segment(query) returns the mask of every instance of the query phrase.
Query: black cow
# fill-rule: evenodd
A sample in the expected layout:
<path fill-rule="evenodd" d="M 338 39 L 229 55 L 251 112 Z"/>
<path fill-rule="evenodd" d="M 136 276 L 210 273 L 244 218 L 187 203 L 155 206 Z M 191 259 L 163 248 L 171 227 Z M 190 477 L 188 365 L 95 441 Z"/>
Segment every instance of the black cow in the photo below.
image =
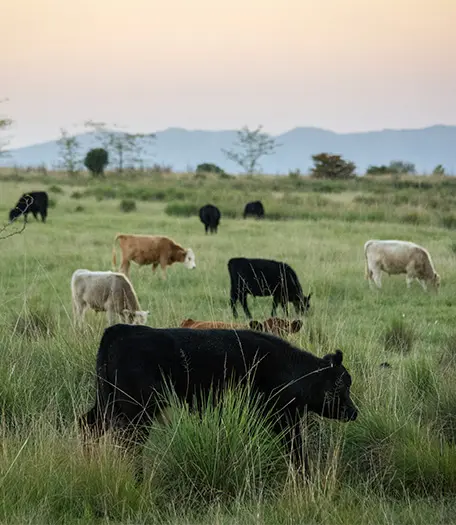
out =
<path fill-rule="evenodd" d="M 260 219 L 264 218 L 264 213 L 265 215 L 263 204 L 259 201 L 254 201 L 246 204 L 244 210 L 243 216 L 244 220 L 247 216 L 254 216 Z"/>
<path fill-rule="evenodd" d="M 37 214 L 40 213 L 43 224 L 46 220 L 48 207 L 48 194 L 43 191 L 32 191 L 34 192 L 25 193 L 21 196 L 15 207 L 9 211 L 9 221 L 11 222 L 21 215 L 25 216 L 23 221 L 27 222 L 27 215 L 31 212 L 36 220 L 38 220 Z"/>
<path fill-rule="evenodd" d="M 216 206 L 208 204 L 200 208 L 199 212 L 199 216 L 201 221 L 205 226 L 205 231 L 206 235 L 210 230 L 210 233 L 217 233 L 217 230 L 221 216 L 220 210 Z"/>
<path fill-rule="evenodd" d="M 98 351 L 96 366 L 96 400 L 93 408 L 78 420 L 85 440 L 99 437 L 110 428 L 121 432 L 120 436 L 124 445 L 136 453 L 137 481 L 143 479 L 139 453 L 148 436 L 151 421 L 160 416 L 167 405 L 166 397 L 170 384 L 179 399 L 188 403 L 191 410 L 200 412 L 212 388 L 216 400 L 228 385 L 249 385 L 253 396 L 259 395 L 266 414 L 273 410 L 274 430 L 283 433 L 295 461 L 306 463 L 306 457 L 302 458 L 302 443 L 297 424 L 308 410 L 324 417 L 345 421 L 356 420 L 357 410 L 350 397 L 351 377 L 342 364 L 343 353 L 339 350 L 320 358 L 298 348 L 275 336 L 248 330 L 196 330 L 185 328 L 153 328 L 146 326 L 117 324 L 105 329 Z"/>
<path fill-rule="evenodd" d="M 304 314 L 310 307 L 310 300 L 312 293 L 307 296 L 303 294 L 302 288 L 295 272 L 288 264 L 274 260 L 262 259 L 232 258 L 228 262 L 228 270 L 230 275 L 231 287 L 230 299 L 233 316 L 237 318 L 236 302 L 239 300 L 247 317 L 251 320 L 252 316 L 247 305 L 247 294 L 263 297 L 273 295 L 272 318 L 276 315 L 277 305 L 281 305 L 286 315 L 288 315 L 288 302 L 292 303 L 297 314 Z"/>

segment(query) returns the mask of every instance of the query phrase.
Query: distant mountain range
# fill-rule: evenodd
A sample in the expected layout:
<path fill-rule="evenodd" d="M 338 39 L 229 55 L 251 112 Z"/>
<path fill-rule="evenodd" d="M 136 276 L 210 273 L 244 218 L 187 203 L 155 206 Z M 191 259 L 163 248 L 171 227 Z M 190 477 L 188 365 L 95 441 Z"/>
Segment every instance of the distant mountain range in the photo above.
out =
<path fill-rule="evenodd" d="M 343 155 L 345 159 L 355 162 L 359 174 L 364 173 L 369 165 L 389 164 L 393 159 L 414 163 L 419 173 L 429 173 L 439 164 L 443 165 L 447 173 L 456 174 L 456 126 L 437 125 L 421 129 L 390 130 L 350 133 L 337 133 L 323 129 L 308 127 L 299 127 L 274 137 L 281 146 L 277 148 L 276 153 L 260 160 L 263 173 L 276 174 L 286 174 L 291 170 L 299 169 L 303 173 L 307 173 L 312 163 L 311 155 L 323 152 Z M 225 157 L 221 149 L 230 149 L 237 136 L 235 131 L 219 131 L 189 130 L 178 128 L 170 128 L 156 133 L 156 138 L 145 153 L 144 158 L 146 167 L 155 163 L 171 166 L 174 171 L 184 171 L 195 168 L 200 163 L 207 162 L 216 164 L 230 173 L 240 173 L 239 167 Z M 31 166 L 46 165 L 49 169 L 59 165 L 59 149 L 55 140 L 11 150 L 8 157 L 0 157 L 0 166 Z M 91 148 L 100 145 L 92 133 L 78 134 L 82 155 Z"/>

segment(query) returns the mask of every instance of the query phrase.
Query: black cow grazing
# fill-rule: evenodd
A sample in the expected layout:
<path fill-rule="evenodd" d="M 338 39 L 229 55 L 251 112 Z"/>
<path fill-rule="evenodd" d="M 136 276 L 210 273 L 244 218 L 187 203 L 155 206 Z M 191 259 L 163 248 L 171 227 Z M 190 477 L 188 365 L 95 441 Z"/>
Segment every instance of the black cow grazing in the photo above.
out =
<path fill-rule="evenodd" d="M 298 315 L 306 313 L 310 306 L 311 293 L 307 296 L 303 294 L 302 288 L 295 272 L 288 264 L 274 260 L 262 259 L 233 258 L 228 261 L 228 270 L 230 275 L 231 287 L 230 299 L 233 316 L 237 318 L 236 302 L 239 300 L 247 317 L 252 318 L 247 302 L 247 294 L 263 297 L 273 295 L 273 303 L 271 316 L 275 318 L 277 306 L 281 305 L 286 315 L 288 315 L 288 302 L 292 303 Z"/>
<path fill-rule="evenodd" d="M 265 215 L 263 204 L 259 201 L 254 201 L 246 204 L 244 210 L 243 216 L 244 220 L 247 216 L 252 216 L 256 217 L 260 219 L 264 218 L 264 213 Z"/>
<path fill-rule="evenodd" d="M 23 214 L 24 218 L 24 221 L 27 222 L 27 215 L 31 212 L 36 220 L 38 220 L 37 214 L 40 213 L 43 224 L 46 220 L 48 207 L 48 194 L 43 191 L 32 191 L 34 192 L 25 193 L 21 196 L 15 207 L 9 211 L 9 221 L 11 222 Z"/>
<path fill-rule="evenodd" d="M 210 233 L 217 233 L 219 222 L 221 217 L 221 213 L 219 209 L 215 206 L 210 204 L 208 204 L 200 208 L 199 212 L 199 216 L 201 221 L 204 225 L 206 235 L 210 230 Z"/>
<path fill-rule="evenodd" d="M 266 412 L 273 410 L 274 430 L 283 433 L 295 461 L 306 463 L 306 456 L 302 457 L 302 443 L 300 434 L 297 430 L 299 421 L 309 410 L 327 418 L 349 421 L 357 419 L 357 410 L 350 397 L 351 376 L 342 364 L 343 353 L 339 350 L 320 358 L 298 348 L 275 336 L 249 330 L 195 330 L 187 328 L 153 328 L 146 326 L 117 324 L 105 329 L 98 351 L 96 366 L 96 400 L 92 409 L 78 420 L 85 440 L 99 437 L 110 428 L 121 432 L 122 442 L 131 452 L 135 451 L 137 481 L 143 480 L 139 454 L 148 436 L 151 421 L 161 416 L 166 408 L 166 397 L 170 384 L 180 400 L 188 403 L 191 410 L 200 412 L 212 387 L 216 399 L 228 385 L 249 385 L 253 395 L 259 394 Z"/>

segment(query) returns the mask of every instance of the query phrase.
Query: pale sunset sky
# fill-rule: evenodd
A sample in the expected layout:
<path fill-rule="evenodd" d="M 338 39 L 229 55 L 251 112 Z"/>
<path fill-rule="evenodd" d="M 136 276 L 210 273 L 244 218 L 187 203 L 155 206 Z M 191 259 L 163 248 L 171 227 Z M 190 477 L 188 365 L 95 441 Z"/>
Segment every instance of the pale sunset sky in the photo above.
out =
<path fill-rule="evenodd" d="M 133 132 L 157 131 L 170 127 L 216 130 L 262 125 L 267 132 L 277 134 L 297 126 L 316 126 L 339 132 L 361 131 L 388 128 L 414 128 L 437 124 L 456 124 L 456 0 L 73 0 L 1 0 L 0 99 L 10 99 L 0 105 L 0 114 L 14 119 L 10 148 L 57 138 L 61 126 L 76 132 L 76 126 L 89 119 L 118 124 Z"/>

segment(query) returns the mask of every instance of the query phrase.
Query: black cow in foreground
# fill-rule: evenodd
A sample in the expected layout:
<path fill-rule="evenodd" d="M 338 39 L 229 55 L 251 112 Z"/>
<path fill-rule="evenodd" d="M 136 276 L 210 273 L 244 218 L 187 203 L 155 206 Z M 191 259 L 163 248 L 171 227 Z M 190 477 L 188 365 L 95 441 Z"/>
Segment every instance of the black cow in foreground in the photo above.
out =
<path fill-rule="evenodd" d="M 25 216 L 23 221 L 27 222 L 27 215 L 31 212 L 36 220 L 38 220 L 37 214 L 40 213 L 43 224 L 46 220 L 48 207 L 48 194 L 43 191 L 32 191 L 34 192 L 25 193 L 21 196 L 15 207 L 9 211 L 9 221 L 11 222 L 21 215 Z"/>
<path fill-rule="evenodd" d="M 246 204 L 244 210 L 243 216 L 244 220 L 247 216 L 252 216 L 256 217 L 260 219 L 264 218 L 264 213 L 265 215 L 263 204 L 259 201 L 253 201 Z"/>
<path fill-rule="evenodd" d="M 274 429 L 283 435 L 298 466 L 308 462 L 302 456 L 302 439 L 298 429 L 300 419 L 309 411 L 327 418 L 349 421 L 357 419 L 357 410 L 350 397 L 351 376 L 342 364 L 343 353 L 339 350 L 320 358 L 298 348 L 275 336 L 248 330 L 196 330 L 185 328 L 166 328 L 158 329 L 140 325 L 117 324 L 106 329 L 101 340 L 96 361 L 97 387 L 95 406 L 78 420 L 85 439 L 98 438 L 108 429 L 121 431 L 120 438 L 130 452 L 135 452 L 137 481 L 141 481 L 143 472 L 140 459 L 142 447 L 147 439 L 151 420 L 158 418 L 166 407 L 167 394 L 171 384 L 178 399 L 187 402 L 191 410 L 200 411 L 212 388 L 216 399 L 228 385 L 249 385 L 252 395 L 259 395 L 266 414 L 272 414 Z"/>
<path fill-rule="evenodd" d="M 230 299 L 233 316 L 237 318 L 236 302 L 239 300 L 247 317 L 252 318 L 247 302 L 247 294 L 263 297 L 273 295 L 273 303 L 271 316 L 275 318 L 277 306 L 281 305 L 286 315 L 288 315 L 288 302 L 292 303 L 298 315 L 306 313 L 310 306 L 311 293 L 307 296 L 303 294 L 302 288 L 294 270 L 287 263 L 266 259 L 231 258 L 228 262 L 228 269 L 230 276 L 231 286 Z"/>
<path fill-rule="evenodd" d="M 217 233 L 217 230 L 221 216 L 220 210 L 216 206 L 208 204 L 200 208 L 199 212 L 199 216 L 201 221 L 204 225 L 206 235 L 210 230 L 210 233 Z"/>

